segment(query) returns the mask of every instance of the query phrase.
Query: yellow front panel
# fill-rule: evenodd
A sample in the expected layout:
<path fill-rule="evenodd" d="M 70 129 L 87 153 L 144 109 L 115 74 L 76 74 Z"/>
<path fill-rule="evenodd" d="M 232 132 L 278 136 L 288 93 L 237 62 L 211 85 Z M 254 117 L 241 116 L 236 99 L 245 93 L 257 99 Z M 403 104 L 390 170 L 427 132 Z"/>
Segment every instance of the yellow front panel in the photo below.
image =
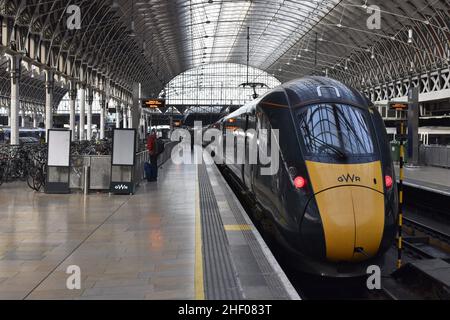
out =
<path fill-rule="evenodd" d="M 331 261 L 356 261 L 366 258 L 364 254 L 355 253 L 355 248 L 363 248 L 367 255 L 374 256 L 378 250 L 384 229 L 384 204 L 382 171 L 380 162 L 375 162 L 364 164 L 337 164 L 319 163 L 306 161 L 310 179 L 310 183 L 315 194 L 316 200 L 323 224 L 325 237 L 327 258 Z"/>
<path fill-rule="evenodd" d="M 355 239 L 355 220 L 353 207 L 351 190 L 348 188 L 336 188 L 316 195 L 316 199 L 321 216 L 324 229 L 327 258 L 332 261 L 347 261 L 353 259 Z"/>
<path fill-rule="evenodd" d="M 376 254 L 380 246 L 384 230 L 385 218 L 384 195 L 366 188 L 355 187 L 351 187 L 355 216 L 356 228 L 355 247 L 363 248 L 367 255 L 373 256 Z M 355 260 L 360 260 L 365 258 L 364 255 L 356 253 L 354 259 Z"/>

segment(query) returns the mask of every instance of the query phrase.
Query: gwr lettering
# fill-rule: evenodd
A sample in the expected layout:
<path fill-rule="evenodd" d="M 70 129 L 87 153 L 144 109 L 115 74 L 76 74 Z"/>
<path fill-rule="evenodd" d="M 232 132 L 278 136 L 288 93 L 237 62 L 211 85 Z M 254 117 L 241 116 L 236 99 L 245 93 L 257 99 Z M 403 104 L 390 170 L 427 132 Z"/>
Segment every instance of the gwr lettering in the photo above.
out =
<path fill-rule="evenodd" d="M 346 182 L 347 183 L 352 182 L 350 183 L 361 182 L 361 178 L 355 175 L 346 174 L 348 175 L 343 175 L 338 178 L 338 182 L 342 183 Z"/>

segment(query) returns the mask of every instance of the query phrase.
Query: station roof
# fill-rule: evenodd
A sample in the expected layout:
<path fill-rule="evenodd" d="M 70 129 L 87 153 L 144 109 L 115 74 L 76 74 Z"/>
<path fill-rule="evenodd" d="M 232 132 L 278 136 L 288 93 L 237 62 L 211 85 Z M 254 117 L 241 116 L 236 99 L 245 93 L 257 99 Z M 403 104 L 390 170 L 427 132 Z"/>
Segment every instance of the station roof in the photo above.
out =
<path fill-rule="evenodd" d="M 32 57 L 42 64 L 55 68 L 63 61 L 62 66 L 81 64 L 107 76 L 130 91 L 132 82 L 141 82 L 144 88 L 157 92 L 174 77 L 187 70 L 205 64 L 217 62 L 247 64 L 247 44 L 249 43 L 249 65 L 272 74 L 283 82 L 306 75 L 325 74 L 357 86 L 382 83 L 417 73 L 436 70 L 448 65 L 450 57 L 449 0 L 394 0 L 390 1 L 372 0 L 196 0 L 80 0 L 30 1 L 11 0 L 0 11 L 3 23 L 13 27 L 9 35 L 17 44 L 19 50 L 24 49 L 32 38 L 36 42 L 34 48 L 44 46 L 52 53 Z M 79 6 L 81 14 L 81 29 L 67 31 L 68 8 L 72 5 Z M 29 92 L 36 87 L 35 80 L 25 76 L 22 80 Z M 62 71 L 76 78 L 78 74 L 66 67 Z M 32 99 L 42 99 L 43 95 L 30 92 Z M 8 96 L 7 88 L 3 86 L 0 95 Z M 6 79 L 5 68 L 2 67 L 1 77 Z M 68 88 L 61 88 L 61 96 Z M 373 19 L 379 13 L 380 20 Z M 3 45 L 8 45 L 4 38 Z"/>

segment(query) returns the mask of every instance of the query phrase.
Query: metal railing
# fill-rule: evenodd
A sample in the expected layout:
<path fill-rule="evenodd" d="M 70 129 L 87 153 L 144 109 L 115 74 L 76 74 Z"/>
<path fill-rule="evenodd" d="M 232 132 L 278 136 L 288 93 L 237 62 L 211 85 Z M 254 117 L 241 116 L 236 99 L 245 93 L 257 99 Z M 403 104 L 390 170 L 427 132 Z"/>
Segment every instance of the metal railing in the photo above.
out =
<path fill-rule="evenodd" d="M 422 145 L 420 148 L 420 162 L 422 165 L 446 168 L 450 168 L 450 146 L 428 145 Z"/>
<path fill-rule="evenodd" d="M 84 167 L 90 167 L 89 184 L 89 189 L 92 190 L 102 191 L 109 190 L 111 177 L 111 155 L 85 155 L 83 156 L 73 156 L 71 160 L 70 185 L 70 189 L 84 189 Z M 145 179 L 144 164 L 149 161 L 149 155 L 147 149 L 146 151 L 137 152 L 133 175 L 133 181 L 135 185 L 139 185 L 142 180 Z M 170 159 L 172 150 L 177 143 L 175 142 L 169 142 L 165 144 L 164 150 L 158 157 L 158 166 L 160 166 Z"/>

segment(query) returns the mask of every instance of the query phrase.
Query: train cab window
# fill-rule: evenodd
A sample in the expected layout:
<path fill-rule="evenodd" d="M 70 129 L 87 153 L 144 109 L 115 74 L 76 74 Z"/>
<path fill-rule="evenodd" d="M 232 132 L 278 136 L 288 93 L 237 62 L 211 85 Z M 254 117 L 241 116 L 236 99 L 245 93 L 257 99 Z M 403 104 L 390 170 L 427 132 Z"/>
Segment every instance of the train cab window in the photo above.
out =
<path fill-rule="evenodd" d="M 332 156 L 336 158 L 361 157 L 373 157 L 375 153 L 373 140 L 369 126 L 368 117 L 363 110 L 352 106 L 340 104 L 321 104 L 319 105 L 314 105 L 301 109 L 297 115 L 298 119 L 300 134 L 307 154 L 311 156 Z"/>

